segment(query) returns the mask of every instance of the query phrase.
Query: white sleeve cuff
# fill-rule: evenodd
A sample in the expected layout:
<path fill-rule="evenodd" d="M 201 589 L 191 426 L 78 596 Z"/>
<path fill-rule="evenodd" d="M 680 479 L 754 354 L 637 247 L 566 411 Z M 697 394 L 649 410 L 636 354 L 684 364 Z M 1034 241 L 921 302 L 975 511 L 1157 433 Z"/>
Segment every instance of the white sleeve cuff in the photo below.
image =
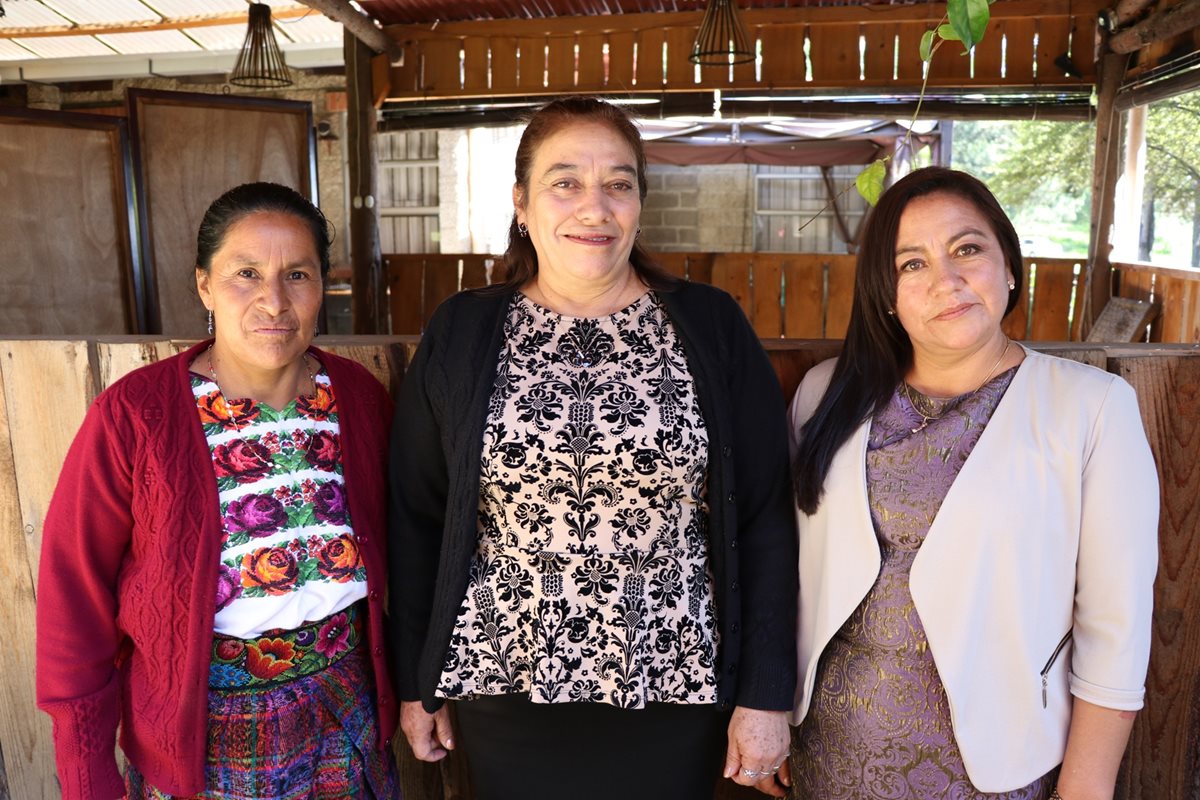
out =
<path fill-rule="evenodd" d="M 1144 706 L 1145 687 L 1134 690 L 1116 689 L 1098 685 L 1084 680 L 1072 672 L 1069 676 L 1069 685 L 1072 695 L 1086 701 L 1102 707 L 1124 711 L 1134 711 L 1139 710 Z"/>

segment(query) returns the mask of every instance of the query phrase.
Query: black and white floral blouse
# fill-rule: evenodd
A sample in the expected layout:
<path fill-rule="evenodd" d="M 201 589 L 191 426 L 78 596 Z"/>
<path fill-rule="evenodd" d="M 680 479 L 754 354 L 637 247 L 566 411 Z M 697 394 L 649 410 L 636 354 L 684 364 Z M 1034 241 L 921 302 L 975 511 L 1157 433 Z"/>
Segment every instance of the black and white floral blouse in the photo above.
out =
<path fill-rule="evenodd" d="M 712 578 L 708 563 L 706 479 L 709 441 L 682 346 L 653 291 L 619 312 L 596 320 L 561 316 L 517 293 L 511 303 L 484 434 L 478 521 L 479 538 L 465 597 L 455 625 L 437 693 L 448 698 L 527 693 L 534 702 L 599 702 L 636 709 L 648 702 L 715 703 L 717 638 Z"/>

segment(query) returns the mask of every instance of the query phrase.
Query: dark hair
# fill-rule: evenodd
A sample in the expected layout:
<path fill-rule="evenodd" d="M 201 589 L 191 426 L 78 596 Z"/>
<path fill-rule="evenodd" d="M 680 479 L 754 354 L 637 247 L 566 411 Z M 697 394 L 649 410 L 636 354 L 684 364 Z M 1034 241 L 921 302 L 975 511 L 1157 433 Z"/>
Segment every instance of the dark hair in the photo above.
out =
<path fill-rule="evenodd" d="M 538 109 L 529 119 L 518 146 L 515 159 L 515 183 L 521 187 L 523 197 L 528 198 L 532 166 L 537 152 L 544 141 L 568 126 L 583 123 L 599 123 L 609 126 L 628 144 L 635 155 L 639 198 L 643 203 L 647 194 L 646 161 L 642 138 L 638 129 L 627 112 L 612 103 L 593 97 L 571 96 L 554 100 Z M 515 209 L 508 232 L 508 244 L 504 255 L 507 273 L 503 289 L 518 288 L 532 280 L 539 273 L 537 252 L 529 238 L 520 234 Z M 680 281 L 656 264 L 648 252 L 635 240 L 630 256 L 630 262 L 641 280 L 653 289 L 668 290 Z"/>
<path fill-rule="evenodd" d="M 239 185 L 227 191 L 209 206 L 200 225 L 197 238 L 196 268 L 208 271 L 213 255 L 222 245 L 229 228 L 247 215 L 258 212 L 277 212 L 293 215 L 306 223 L 311 231 L 320 262 L 320 271 L 323 279 L 330 269 L 330 249 L 332 237 L 328 221 L 319 209 L 305 197 L 290 187 L 268 182 L 256 182 Z"/>
<path fill-rule="evenodd" d="M 867 220 L 857 261 L 851 313 L 843 350 L 835 366 L 828 387 L 811 418 L 801 427 L 801 437 L 793 463 L 793 480 L 798 506 L 807 514 L 815 513 L 823 494 L 825 480 L 835 454 L 866 419 L 884 407 L 912 364 L 913 352 L 911 341 L 896 315 L 888 313 L 895 308 L 897 289 L 895 250 L 900 218 L 911 200 L 934 193 L 950 193 L 970 203 L 988 220 L 1017 286 L 1009 291 L 1005 315 L 1015 307 L 1021 294 L 1023 267 L 1018 234 L 994 196 L 982 182 L 966 173 L 942 167 L 927 167 L 908 174 L 885 192 Z"/>

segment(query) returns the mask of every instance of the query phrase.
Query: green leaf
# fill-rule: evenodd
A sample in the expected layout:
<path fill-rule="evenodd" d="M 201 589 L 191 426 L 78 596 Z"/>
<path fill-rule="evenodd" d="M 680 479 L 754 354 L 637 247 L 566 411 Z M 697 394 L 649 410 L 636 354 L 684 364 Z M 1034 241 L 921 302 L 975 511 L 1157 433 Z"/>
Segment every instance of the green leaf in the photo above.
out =
<path fill-rule="evenodd" d="M 855 184 L 860 195 L 872 206 L 876 204 L 882 192 L 884 180 L 886 176 L 886 162 L 881 159 L 875 161 L 865 169 L 856 177 Z"/>
<path fill-rule="evenodd" d="M 990 12 L 987 0 L 948 0 L 947 13 L 950 24 L 968 50 L 983 40 L 990 16 Z"/>
<path fill-rule="evenodd" d="M 940 39 L 951 41 L 959 41 L 961 40 L 959 36 L 951 26 L 947 24 L 942 24 L 937 29 L 937 34 Z"/>
<path fill-rule="evenodd" d="M 936 31 L 931 29 L 926 31 L 922 37 L 920 45 L 920 57 L 922 61 L 929 62 L 932 57 L 932 47 L 934 38 Z"/>

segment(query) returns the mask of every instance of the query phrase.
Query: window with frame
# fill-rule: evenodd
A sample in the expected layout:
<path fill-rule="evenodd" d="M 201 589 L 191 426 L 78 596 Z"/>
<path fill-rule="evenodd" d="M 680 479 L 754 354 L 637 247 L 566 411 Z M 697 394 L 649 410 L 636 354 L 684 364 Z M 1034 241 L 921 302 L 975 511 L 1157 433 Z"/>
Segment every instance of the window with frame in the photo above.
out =
<path fill-rule="evenodd" d="M 836 166 L 827 168 L 836 192 L 836 202 L 846 229 L 844 233 L 838 222 L 820 167 L 758 165 L 755 176 L 754 249 L 760 252 L 849 253 L 846 235 L 855 236 L 868 207 L 866 202 L 854 189 L 854 180 L 863 167 L 856 165 Z"/>

